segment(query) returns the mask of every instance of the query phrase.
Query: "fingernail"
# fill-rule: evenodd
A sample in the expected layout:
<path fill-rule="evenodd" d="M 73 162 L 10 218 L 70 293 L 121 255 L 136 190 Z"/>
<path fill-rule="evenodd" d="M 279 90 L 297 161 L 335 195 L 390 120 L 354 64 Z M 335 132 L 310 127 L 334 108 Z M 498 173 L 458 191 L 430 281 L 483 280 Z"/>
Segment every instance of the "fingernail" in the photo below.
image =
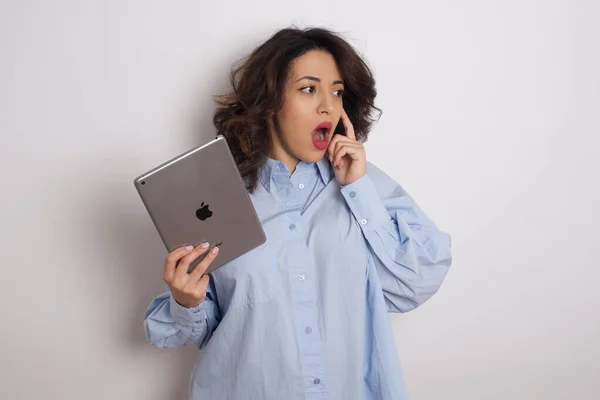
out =
<path fill-rule="evenodd" d="M 192 250 L 193 248 L 193 246 L 189 245 L 184 248 L 187 250 Z"/>
<path fill-rule="evenodd" d="M 201 249 L 205 249 L 209 247 L 209 243 L 207 242 L 203 242 L 205 243 L 202 243 L 200 247 Z"/>
<path fill-rule="evenodd" d="M 219 248 L 218 247 L 214 247 L 211 251 L 212 254 L 217 254 L 219 252 Z"/>

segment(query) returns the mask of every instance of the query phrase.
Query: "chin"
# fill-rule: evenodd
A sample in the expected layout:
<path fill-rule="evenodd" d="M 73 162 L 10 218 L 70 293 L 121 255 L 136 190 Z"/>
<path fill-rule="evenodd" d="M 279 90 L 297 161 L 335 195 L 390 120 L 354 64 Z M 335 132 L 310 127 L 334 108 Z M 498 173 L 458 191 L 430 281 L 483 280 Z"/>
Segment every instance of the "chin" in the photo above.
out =
<path fill-rule="evenodd" d="M 324 150 L 320 150 L 314 149 L 314 151 L 307 152 L 301 155 L 300 159 L 306 162 L 315 163 L 321 160 L 325 155 L 326 151 Z"/>

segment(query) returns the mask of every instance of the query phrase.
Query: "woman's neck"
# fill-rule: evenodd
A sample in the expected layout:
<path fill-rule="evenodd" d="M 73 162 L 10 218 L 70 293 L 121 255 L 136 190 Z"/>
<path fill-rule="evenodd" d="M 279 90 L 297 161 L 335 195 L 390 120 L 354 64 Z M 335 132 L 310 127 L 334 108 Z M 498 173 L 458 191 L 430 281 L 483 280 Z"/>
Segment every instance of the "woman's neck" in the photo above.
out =
<path fill-rule="evenodd" d="M 272 135 L 272 146 L 271 150 L 268 155 L 272 159 L 283 162 L 286 166 L 290 172 L 292 175 L 300 161 L 300 160 L 286 151 L 276 135 Z"/>

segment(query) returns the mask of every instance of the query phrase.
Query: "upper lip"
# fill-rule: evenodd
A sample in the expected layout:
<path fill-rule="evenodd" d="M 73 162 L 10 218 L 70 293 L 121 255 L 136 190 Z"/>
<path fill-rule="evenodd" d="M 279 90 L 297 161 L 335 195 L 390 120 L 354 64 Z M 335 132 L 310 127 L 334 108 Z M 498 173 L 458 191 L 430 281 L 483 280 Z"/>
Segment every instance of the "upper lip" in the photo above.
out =
<path fill-rule="evenodd" d="M 325 122 L 322 122 L 313 129 L 315 130 L 322 129 L 326 129 L 326 133 L 328 134 L 331 131 L 332 127 L 332 123 L 327 121 L 323 121 Z"/>

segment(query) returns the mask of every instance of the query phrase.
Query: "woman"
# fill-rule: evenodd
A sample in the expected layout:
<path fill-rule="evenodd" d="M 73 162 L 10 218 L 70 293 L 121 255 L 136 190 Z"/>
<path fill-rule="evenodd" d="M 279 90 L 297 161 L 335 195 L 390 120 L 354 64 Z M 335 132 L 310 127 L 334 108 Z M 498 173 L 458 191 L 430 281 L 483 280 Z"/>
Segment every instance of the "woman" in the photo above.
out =
<path fill-rule="evenodd" d="M 231 74 L 232 92 L 219 98 L 214 120 L 218 132 L 226 137 L 267 236 L 266 243 L 207 275 L 200 275 L 218 255 L 218 249 L 208 245 L 174 250 L 165 259 L 164 278 L 170 290 L 154 299 L 145 315 L 146 336 L 151 344 L 160 347 L 177 347 L 192 343 L 204 350 L 191 374 L 190 393 L 191 399 L 336 399 L 406 399 L 406 395 L 387 312 L 406 312 L 423 303 L 438 290 L 451 264 L 450 235 L 441 232 L 394 180 L 367 161 L 364 146 L 373 119 L 375 83 L 368 66 L 347 42 L 325 29 L 282 29 L 259 47 Z M 189 263 L 206 251 L 211 252 L 192 274 L 186 273 Z"/>

